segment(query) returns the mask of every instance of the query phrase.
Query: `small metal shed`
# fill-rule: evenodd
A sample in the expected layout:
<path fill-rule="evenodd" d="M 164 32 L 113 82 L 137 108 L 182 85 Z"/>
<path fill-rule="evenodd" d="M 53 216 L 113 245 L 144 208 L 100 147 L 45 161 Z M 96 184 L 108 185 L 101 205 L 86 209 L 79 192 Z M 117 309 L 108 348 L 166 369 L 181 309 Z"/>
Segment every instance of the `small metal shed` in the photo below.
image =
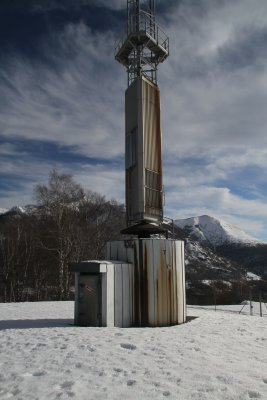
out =
<path fill-rule="evenodd" d="M 74 319 L 75 324 L 81 326 L 118 327 L 129 327 L 133 325 L 133 277 L 132 264 L 118 261 L 108 261 L 91 260 L 70 264 L 69 270 L 75 273 L 75 308 Z"/>

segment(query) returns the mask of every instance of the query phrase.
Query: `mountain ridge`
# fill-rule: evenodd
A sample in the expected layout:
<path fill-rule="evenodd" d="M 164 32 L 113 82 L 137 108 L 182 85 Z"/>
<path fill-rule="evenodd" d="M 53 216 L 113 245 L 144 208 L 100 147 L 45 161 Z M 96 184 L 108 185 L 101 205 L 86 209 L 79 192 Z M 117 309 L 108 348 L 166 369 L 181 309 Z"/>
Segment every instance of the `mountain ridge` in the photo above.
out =
<path fill-rule="evenodd" d="M 239 228 L 227 222 L 222 219 L 217 218 L 206 215 L 202 215 L 202 216 L 186 218 L 187 219 L 178 219 L 173 222 L 178 227 L 186 231 L 189 238 L 195 239 L 212 247 L 218 247 L 224 245 L 234 244 L 239 245 L 247 245 L 251 246 L 262 244 L 267 244 L 266 242 L 262 242 L 246 233 Z"/>
<path fill-rule="evenodd" d="M 205 215 L 206 216 L 195 217 L 174 221 L 172 237 L 185 241 L 185 262 L 187 297 L 188 304 L 213 304 L 214 298 L 222 304 L 228 304 L 240 302 L 253 291 L 257 300 L 260 291 L 267 294 L 267 243 L 261 242 L 245 233 L 241 229 L 234 227 L 224 221 Z M 30 218 L 38 212 L 38 206 L 29 205 L 22 207 L 14 207 L 0 215 L 0 222 L 7 224 L 11 221 Z M 165 227 L 171 229 L 170 225 Z"/>

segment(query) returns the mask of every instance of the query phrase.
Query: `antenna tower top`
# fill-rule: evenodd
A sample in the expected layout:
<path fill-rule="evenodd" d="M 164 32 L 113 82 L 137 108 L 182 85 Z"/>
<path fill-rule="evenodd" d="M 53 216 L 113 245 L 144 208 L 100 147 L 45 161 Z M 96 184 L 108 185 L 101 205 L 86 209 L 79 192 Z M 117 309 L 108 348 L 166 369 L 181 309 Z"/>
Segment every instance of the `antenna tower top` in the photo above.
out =
<path fill-rule="evenodd" d="M 169 39 L 165 33 L 160 29 L 155 20 L 155 0 L 127 0 L 127 35 L 117 44 L 115 52 L 115 59 L 127 68 L 128 76 L 128 87 L 137 77 L 144 76 L 157 85 L 157 66 L 167 58 L 169 54 Z"/>

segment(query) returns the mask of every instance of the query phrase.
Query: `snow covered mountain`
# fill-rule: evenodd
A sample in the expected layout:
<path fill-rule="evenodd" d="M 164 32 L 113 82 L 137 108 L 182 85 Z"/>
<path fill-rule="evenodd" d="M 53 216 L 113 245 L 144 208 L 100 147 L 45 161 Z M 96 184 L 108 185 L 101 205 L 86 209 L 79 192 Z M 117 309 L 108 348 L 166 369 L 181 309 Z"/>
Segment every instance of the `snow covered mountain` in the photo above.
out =
<path fill-rule="evenodd" d="M 207 215 L 206 215 L 184 219 L 175 220 L 175 225 L 187 232 L 189 238 L 191 238 L 211 246 L 216 247 L 229 244 L 250 245 L 256 245 L 261 243 L 256 239 L 247 234 L 239 228 L 232 225 L 220 219 L 215 218 Z"/>
<path fill-rule="evenodd" d="M 0 216 L 18 215 L 25 214 L 30 214 L 38 210 L 38 206 L 32 205 L 26 205 L 24 206 L 15 206 L 9 209 L 0 208 Z"/>
<path fill-rule="evenodd" d="M 267 290 L 267 244 L 261 242 L 245 233 L 240 229 L 222 220 L 205 215 L 201 216 L 177 220 L 174 222 L 176 227 L 184 232 L 185 242 L 185 254 L 187 289 L 187 299 L 192 304 L 195 302 L 206 304 L 213 301 L 214 287 L 216 287 L 216 294 L 218 301 L 227 303 L 239 301 L 245 289 L 247 292 L 252 289 L 257 293 L 261 290 Z"/>

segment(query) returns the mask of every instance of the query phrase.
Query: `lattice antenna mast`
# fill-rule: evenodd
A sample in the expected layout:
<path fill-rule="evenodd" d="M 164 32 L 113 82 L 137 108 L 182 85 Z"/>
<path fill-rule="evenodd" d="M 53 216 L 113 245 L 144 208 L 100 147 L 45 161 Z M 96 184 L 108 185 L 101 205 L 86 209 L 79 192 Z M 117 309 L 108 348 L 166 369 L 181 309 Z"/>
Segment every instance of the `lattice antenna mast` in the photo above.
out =
<path fill-rule="evenodd" d="M 166 34 L 160 29 L 155 20 L 155 0 L 127 0 L 127 36 L 120 41 L 116 47 L 115 57 L 117 61 L 124 65 L 126 67 L 128 75 L 128 87 L 138 77 L 143 75 L 157 85 L 157 66 L 167 58 L 169 54 L 169 40 Z"/>

